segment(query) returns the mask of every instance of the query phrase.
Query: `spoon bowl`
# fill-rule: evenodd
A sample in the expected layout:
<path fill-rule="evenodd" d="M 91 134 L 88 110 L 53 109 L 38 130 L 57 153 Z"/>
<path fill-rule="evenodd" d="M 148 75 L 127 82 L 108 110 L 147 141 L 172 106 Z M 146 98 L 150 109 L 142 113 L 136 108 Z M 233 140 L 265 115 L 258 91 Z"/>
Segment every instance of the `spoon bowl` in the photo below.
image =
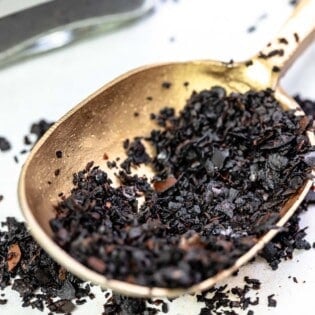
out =
<path fill-rule="evenodd" d="M 59 263 L 72 273 L 84 279 L 127 295 L 146 297 L 158 297 L 162 296 L 173 297 L 186 293 L 191 293 L 204 290 L 230 275 L 256 255 L 258 251 L 276 235 L 277 229 L 270 230 L 246 253 L 237 260 L 233 266 L 220 272 L 216 275 L 189 288 L 151 288 L 116 280 L 110 280 L 81 264 L 54 243 L 49 222 L 55 215 L 54 205 L 58 204 L 60 191 L 67 195 L 71 191 L 73 173 L 85 168 L 87 162 L 92 161 L 101 167 L 105 167 L 104 152 L 111 160 L 117 157 L 123 159 L 125 155 L 122 145 L 122 140 L 142 135 L 149 135 L 155 125 L 149 118 L 150 113 L 156 113 L 167 105 L 180 110 L 193 91 L 200 91 L 216 85 L 224 87 L 227 91 L 244 93 L 250 89 L 261 90 L 269 87 L 275 89 L 275 95 L 284 110 L 297 110 L 297 114 L 304 114 L 293 99 L 287 96 L 277 84 L 279 78 L 284 72 L 299 50 L 305 46 L 314 33 L 315 9 L 315 1 L 305 0 L 300 3 L 293 16 L 280 32 L 279 36 L 261 52 L 249 61 L 241 63 L 228 63 L 212 61 L 199 61 L 161 64 L 144 67 L 130 72 L 109 83 L 82 102 L 56 123 L 52 127 L 36 145 L 22 170 L 19 185 L 19 198 L 21 207 L 31 233 L 43 248 Z M 276 225 L 281 228 L 297 208 L 304 198 L 312 184 L 308 179 L 298 192 L 286 202 L 280 213 L 281 217 Z M 144 167 L 138 170 L 138 174 L 145 174 L 149 179 L 152 175 L 152 170 Z M 278 38 L 289 38 L 288 44 L 280 46 Z M 312 145 L 315 145 L 314 134 L 309 132 L 308 136 Z M 167 89 L 162 87 L 162 82 L 171 82 L 171 87 Z M 62 151 L 63 155 L 61 159 L 56 157 L 56 151 Z M 281 51 L 270 57 L 266 57 L 274 50 Z M 299 41 L 294 35 L 299 27 Z M 140 116 L 133 115 L 136 111 Z M 304 24 L 301 28 L 301 18 Z"/>

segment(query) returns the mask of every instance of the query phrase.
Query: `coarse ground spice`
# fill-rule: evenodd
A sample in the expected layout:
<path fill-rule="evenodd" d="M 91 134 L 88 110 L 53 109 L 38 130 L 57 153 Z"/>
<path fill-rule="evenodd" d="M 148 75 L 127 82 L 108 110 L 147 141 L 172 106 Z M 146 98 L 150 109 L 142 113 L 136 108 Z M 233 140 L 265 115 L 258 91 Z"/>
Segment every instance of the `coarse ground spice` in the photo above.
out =
<path fill-rule="evenodd" d="M 88 297 L 90 292 L 90 286 L 68 272 L 62 267 L 53 261 L 34 240 L 27 230 L 24 223 L 17 221 L 14 217 L 9 217 L 6 221 L 1 223 L 0 238 L 0 286 L 1 290 L 9 286 L 20 294 L 22 304 L 23 308 L 29 306 L 43 311 L 45 306 L 52 312 L 61 313 L 69 313 L 75 308 L 74 299 L 80 299 L 84 297 Z"/>
<path fill-rule="evenodd" d="M 312 120 L 304 116 L 296 116 L 294 112 L 284 112 L 274 98 L 272 90 L 227 95 L 222 87 L 215 87 L 198 93 L 193 93 L 182 111 L 176 114 L 173 108 L 165 108 L 157 115 L 150 115 L 161 129 L 152 130 L 150 137 L 124 141 L 127 159 L 121 163 L 121 169 L 117 175 L 122 185 L 115 189 L 106 173 L 90 163 L 86 169 L 75 174 L 73 180 L 74 187 L 69 195 L 58 204 L 56 218 L 50 221 L 55 241 L 77 260 L 107 277 L 144 285 L 166 287 L 187 287 L 201 281 L 234 264 L 235 260 L 253 246 L 261 235 L 272 228 L 279 218 L 279 211 L 286 200 L 300 188 L 310 173 L 311 168 L 304 160 L 304 155 L 312 150 L 305 132 L 312 126 Z M 152 186 L 146 177 L 131 174 L 131 169 L 143 163 L 150 165 L 156 173 Z M 156 154 L 150 158 L 146 152 L 142 141 L 147 141 L 154 147 Z M 138 199 L 145 195 L 145 203 L 138 208 Z"/>
<path fill-rule="evenodd" d="M 5 138 L 1 136 L 0 137 L 0 151 L 4 151 L 2 152 L 9 151 L 11 149 L 11 145 L 9 141 Z"/>
<path fill-rule="evenodd" d="M 21 296 L 23 307 L 35 307 L 36 304 L 39 310 L 43 310 L 40 306 L 52 298 L 50 284 L 60 286 L 62 281 L 59 279 L 70 279 L 70 285 L 63 285 L 70 293 L 73 297 L 73 290 L 70 286 L 75 287 L 79 284 L 84 288 L 75 294 L 82 297 L 74 301 L 76 305 L 80 305 L 83 297 L 87 297 L 88 287 L 86 291 L 82 282 L 50 259 L 47 255 L 37 244 L 25 229 L 24 223 L 17 222 L 15 218 L 9 218 L 1 224 L 0 239 L 0 249 L 1 253 L 0 266 L 0 277 L 1 289 L 12 286 L 15 282 L 16 277 L 21 277 L 21 281 L 16 283 L 15 288 L 19 285 L 22 287 L 28 286 L 23 283 L 34 277 L 33 271 L 38 269 L 43 265 L 41 261 L 46 261 L 46 265 L 50 265 L 49 269 L 60 270 L 57 277 L 55 272 L 51 273 L 52 279 L 49 272 L 45 274 L 49 276 L 49 281 L 37 283 L 44 296 L 33 293 L 36 299 L 41 299 L 33 304 L 28 302 L 25 294 Z M 297 245 L 302 243 L 307 244 L 304 238 L 306 233 L 305 229 L 300 229 L 299 222 L 301 214 L 307 210 L 307 200 L 299 208 L 285 226 L 285 230 L 279 233 L 270 243 L 274 243 L 271 247 L 276 248 L 272 255 L 267 258 L 267 262 L 278 265 L 284 259 L 292 258 L 293 251 L 298 248 L 303 248 Z M 12 244 L 18 244 L 19 248 L 29 256 L 36 256 L 31 267 L 23 270 L 20 266 L 24 260 L 23 255 L 13 271 L 8 273 L 6 260 L 7 254 Z M 201 302 L 205 298 L 209 299 L 209 294 L 217 295 L 217 307 L 230 297 L 222 293 L 223 289 L 219 287 L 202 293 L 198 298 Z M 124 299 L 115 297 L 108 302 L 112 305 L 112 309 L 122 309 L 121 305 L 123 300 L 126 308 L 128 303 L 144 305 L 142 299 Z M 298 97 L 297 100 L 305 112 L 307 107 L 311 109 L 314 102 Z M 209 309 L 206 305 L 201 310 L 200 314 L 219 314 L 219 308 L 215 309 L 212 305 Z M 244 279 L 245 283 L 252 284 L 252 289 L 258 290 L 260 286 L 258 279 Z M 229 307 L 225 310 L 237 314 L 235 311 L 238 301 L 229 300 Z M 8 302 L 4 295 L 5 294 L 1 294 L 0 305 L 6 304 Z M 10 222 L 11 226 L 15 228 L 8 230 L 3 226 Z M 245 292 L 244 286 L 241 290 L 233 287 L 233 292 Z M 255 313 L 251 310 L 248 310 L 247 314 L 252 315 Z M 127 315 L 141 315 L 141 313 L 131 313 Z M 109 296 L 109 292 L 105 292 L 106 300 Z M 110 310 L 110 308 L 106 308 L 106 302 L 103 309 Z M 60 299 L 66 298 L 61 293 Z M 19 269 L 24 271 L 19 275 Z M 309 248 L 306 244 L 305 249 Z M 312 247 L 315 248 L 315 242 Z M 22 288 L 18 290 L 23 292 Z M 146 314 L 144 310 L 142 314 Z M 312 112 L 307 113 L 312 115 Z M 63 309 L 60 309 L 61 314 Z M 263 252 L 262 255 L 265 259 Z"/>

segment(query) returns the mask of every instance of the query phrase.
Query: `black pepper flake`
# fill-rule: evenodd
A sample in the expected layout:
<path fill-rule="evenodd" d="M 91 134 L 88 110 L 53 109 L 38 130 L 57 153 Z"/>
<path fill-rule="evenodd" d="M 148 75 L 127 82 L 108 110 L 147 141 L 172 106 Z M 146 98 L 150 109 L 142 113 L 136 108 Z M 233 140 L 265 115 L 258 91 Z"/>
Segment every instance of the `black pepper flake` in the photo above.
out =
<path fill-rule="evenodd" d="M 4 196 L 2 195 L 0 195 L 0 203 L 4 198 Z"/>
<path fill-rule="evenodd" d="M 5 152 L 5 151 L 9 151 L 11 149 L 11 145 L 9 141 L 5 138 L 0 136 L 0 151 Z"/>
<path fill-rule="evenodd" d="M 17 156 L 16 155 L 12 158 L 14 158 L 15 163 L 19 163 L 19 160 Z"/>
<path fill-rule="evenodd" d="M 299 37 L 297 33 L 292 34 L 294 35 L 294 38 L 297 43 L 299 42 Z"/>
<path fill-rule="evenodd" d="M 139 112 L 134 112 L 134 117 L 138 117 L 140 115 Z"/>
<path fill-rule="evenodd" d="M 149 96 L 146 98 L 148 101 L 152 101 L 153 99 L 153 97 L 151 96 Z"/>
<path fill-rule="evenodd" d="M 188 87 L 189 86 L 189 82 L 187 81 L 186 80 L 183 84 L 184 87 Z"/>
<path fill-rule="evenodd" d="M 7 304 L 8 300 L 6 299 L 0 299 L 0 305 L 4 305 Z"/>
<path fill-rule="evenodd" d="M 295 283 L 298 283 L 298 281 L 296 277 L 294 275 L 293 280 Z"/>
<path fill-rule="evenodd" d="M 270 295 L 266 298 L 268 298 L 268 307 L 275 307 L 277 306 L 277 302 L 274 298 L 275 295 L 273 294 L 271 295 Z"/>
<path fill-rule="evenodd" d="M 55 153 L 57 158 L 59 158 L 59 159 L 63 157 L 63 152 L 61 150 L 57 150 Z"/>
<path fill-rule="evenodd" d="M 245 62 L 245 64 L 247 67 L 253 65 L 253 61 L 251 60 L 249 60 Z"/>

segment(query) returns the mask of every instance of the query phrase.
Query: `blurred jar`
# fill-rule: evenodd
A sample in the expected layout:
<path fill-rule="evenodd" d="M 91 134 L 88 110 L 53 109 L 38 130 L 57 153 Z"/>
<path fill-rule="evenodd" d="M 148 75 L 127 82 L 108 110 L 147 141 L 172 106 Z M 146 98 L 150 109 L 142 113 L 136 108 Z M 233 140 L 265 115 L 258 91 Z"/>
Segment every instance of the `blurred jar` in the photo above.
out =
<path fill-rule="evenodd" d="M 154 7 L 154 0 L 26 0 L 20 1 L 4 0 L 0 0 L 0 67 L 28 57 L 59 48 L 81 39 L 107 31 L 115 29 L 141 17 L 147 13 Z"/>

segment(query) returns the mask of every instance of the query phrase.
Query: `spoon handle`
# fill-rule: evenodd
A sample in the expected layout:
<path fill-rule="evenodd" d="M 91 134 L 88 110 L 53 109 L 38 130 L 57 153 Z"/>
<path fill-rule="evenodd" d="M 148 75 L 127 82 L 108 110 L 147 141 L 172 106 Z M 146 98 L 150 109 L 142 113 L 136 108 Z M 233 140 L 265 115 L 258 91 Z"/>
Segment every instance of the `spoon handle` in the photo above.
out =
<path fill-rule="evenodd" d="M 310 43 L 315 36 L 315 0 L 300 0 L 299 3 L 291 16 L 277 34 L 272 41 L 267 44 L 258 54 L 255 58 L 260 60 L 273 74 L 273 86 L 276 85 L 280 77 L 284 75 L 287 70 L 293 62 L 299 55 Z"/>

